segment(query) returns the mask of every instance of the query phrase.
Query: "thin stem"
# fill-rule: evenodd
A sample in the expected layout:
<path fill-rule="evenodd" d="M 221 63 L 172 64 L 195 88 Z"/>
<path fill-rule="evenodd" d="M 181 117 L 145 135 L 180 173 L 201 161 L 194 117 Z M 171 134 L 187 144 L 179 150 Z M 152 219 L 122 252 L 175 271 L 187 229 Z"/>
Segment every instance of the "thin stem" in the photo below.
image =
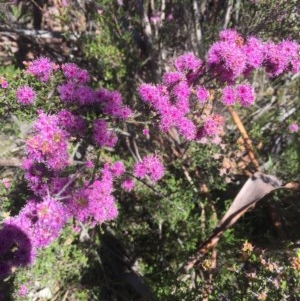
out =
<path fill-rule="evenodd" d="M 242 121 L 237 113 L 233 108 L 232 106 L 228 106 L 228 110 L 233 120 L 241 134 L 243 139 L 250 159 L 254 166 L 256 170 L 257 171 L 261 171 L 260 165 L 258 161 L 255 156 L 255 152 L 253 147 L 252 142 L 244 126 Z"/>

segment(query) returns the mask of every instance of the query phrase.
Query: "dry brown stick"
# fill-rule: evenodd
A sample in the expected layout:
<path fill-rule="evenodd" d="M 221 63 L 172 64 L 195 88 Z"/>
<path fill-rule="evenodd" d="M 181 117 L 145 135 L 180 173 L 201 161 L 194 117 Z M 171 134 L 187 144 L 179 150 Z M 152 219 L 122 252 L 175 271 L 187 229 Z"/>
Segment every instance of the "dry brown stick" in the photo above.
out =
<path fill-rule="evenodd" d="M 229 106 L 228 109 L 235 124 L 240 132 L 245 143 L 249 158 L 256 169 L 256 171 L 261 171 L 260 168 L 258 160 L 256 159 L 254 150 L 251 139 L 250 139 L 248 134 L 238 114 L 233 108 L 232 106 Z M 283 231 L 283 227 L 280 216 L 277 211 L 275 207 L 268 204 L 267 203 L 267 208 L 269 212 L 272 222 L 273 225 L 276 231 L 279 238 L 284 239 L 286 238 L 286 235 L 284 229 Z"/>
<path fill-rule="evenodd" d="M 256 171 L 261 171 L 261 169 L 258 161 L 255 156 L 254 148 L 253 147 L 252 142 L 239 116 L 232 106 L 228 106 L 228 110 L 233 120 L 241 134 L 243 139 L 245 143 L 245 146 L 246 148 L 250 159 L 256 169 Z"/>
<path fill-rule="evenodd" d="M 1 158 L 0 161 L 0 168 L 1 166 L 10 167 L 20 167 L 22 165 L 22 161 L 20 159 L 16 158 Z"/>

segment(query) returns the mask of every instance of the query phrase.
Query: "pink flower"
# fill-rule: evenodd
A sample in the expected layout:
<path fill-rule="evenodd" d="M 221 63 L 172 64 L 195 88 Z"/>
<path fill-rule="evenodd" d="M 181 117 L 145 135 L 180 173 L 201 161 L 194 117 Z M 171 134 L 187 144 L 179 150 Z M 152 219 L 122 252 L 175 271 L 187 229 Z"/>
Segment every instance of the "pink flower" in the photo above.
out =
<path fill-rule="evenodd" d="M 222 31 L 219 33 L 220 40 L 222 40 L 231 43 L 236 43 L 237 40 L 241 38 L 239 34 L 238 34 L 236 30 L 231 29 L 227 29 Z"/>
<path fill-rule="evenodd" d="M 75 192 L 73 196 L 70 200 L 68 204 L 68 208 L 71 214 L 75 216 L 77 220 L 83 222 L 87 222 L 91 224 L 91 226 L 102 223 L 108 220 L 111 220 L 116 218 L 118 214 L 117 206 L 116 205 L 115 200 L 112 194 L 113 190 L 113 175 L 111 171 L 111 167 L 109 164 L 105 164 L 102 171 L 101 179 L 96 180 L 91 184 L 89 183 L 84 185 L 84 187 Z"/>
<path fill-rule="evenodd" d="M 64 75 L 67 79 L 67 80 L 78 83 L 82 84 L 86 84 L 89 80 L 90 79 L 88 71 L 80 68 L 75 64 L 73 63 L 67 63 L 61 66 Z"/>
<path fill-rule="evenodd" d="M 108 128 L 108 123 L 103 120 L 99 119 L 94 121 L 93 126 L 93 138 L 97 145 L 101 147 L 106 146 L 110 147 L 114 147 L 117 142 L 118 139 L 116 134 Z"/>
<path fill-rule="evenodd" d="M 232 83 L 240 75 L 245 71 L 246 66 L 247 58 L 241 47 L 234 43 L 227 41 L 218 41 L 211 46 L 207 54 L 207 64 L 210 71 L 222 81 Z M 229 40 L 232 38 L 228 38 Z"/>
<path fill-rule="evenodd" d="M 241 84 L 236 87 L 236 93 L 237 99 L 242 106 L 247 107 L 253 104 L 255 99 L 254 91 L 251 85 L 249 84 Z"/>
<path fill-rule="evenodd" d="M 180 56 L 176 59 L 174 64 L 176 68 L 179 72 L 194 71 L 195 71 L 202 66 L 202 60 L 198 58 L 192 53 L 187 53 Z"/>
<path fill-rule="evenodd" d="M 151 181 L 156 182 L 162 178 L 164 174 L 164 168 L 162 163 L 159 158 L 155 155 L 149 155 L 145 157 L 144 157 L 142 161 L 135 164 L 134 166 L 134 170 L 133 172 L 135 176 L 139 178 L 143 178 L 147 175 L 148 175 Z"/>
<path fill-rule="evenodd" d="M 122 182 L 121 186 L 125 191 L 129 192 L 133 189 L 135 184 L 133 180 L 128 178 L 126 179 Z"/>
<path fill-rule="evenodd" d="M 8 189 L 9 189 L 11 184 L 10 183 L 9 179 L 5 178 L 1 180 L 3 181 L 2 182 L 5 188 Z"/>
<path fill-rule="evenodd" d="M 57 115 L 47 115 L 40 111 L 37 119 L 34 124 L 34 135 L 28 138 L 26 147 L 27 153 L 27 158 L 32 158 L 33 162 L 44 163 L 49 169 L 56 170 L 60 170 L 68 166 L 69 162 L 69 158 L 67 146 L 68 136 L 66 132 L 59 127 L 59 120 Z"/>
<path fill-rule="evenodd" d="M 291 125 L 290 123 L 289 130 L 291 133 L 298 132 L 299 128 L 299 127 L 297 123 L 292 123 Z"/>
<path fill-rule="evenodd" d="M 18 292 L 18 295 L 24 297 L 27 295 L 28 291 L 28 289 L 26 285 L 21 285 Z"/>
<path fill-rule="evenodd" d="M 5 79 L 5 78 L 1 76 L 0 78 L 0 82 L 1 88 L 6 89 L 8 87 L 8 83 Z"/>
<path fill-rule="evenodd" d="M 163 83 L 168 86 L 170 86 L 184 79 L 185 77 L 183 73 L 179 72 L 165 72 L 163 76 Z"/>
<path fill-rule="evenodd" d="M 221 140 L 219 136 L 222 134 L 223 130 L 223 126 L 224 120 L 222 116 L 218 114 L 214 115 L 211 115 L 207 117 L 203 125 L 203 126 L 198 129 L 197 138 L 201 143 L 206 143 L 209 141 L 213 142 L 211 143 L 219 144 Z"/>
<path fill-rule="evenodd" d="M 110 168 L 110 172 L 111 171 L 113 176 L 116 177 L 118 177 L 122 175 L 122 173 L 123 175 L 125 171 L 125 167 L 123 163 L 124 162 L 119 161 L 114 163 L 113 163 Z"/>
<path fill-rule="evenodd" d="M 60 99 L 64 102 L 71 103 L 75 101 L 75 93 L 77 85 L 73 82 L 65 82 L 57 87 L 58 92 L 60 96 Z"/>
<path fill-rule="evenodd" d="M 263 42 L 258 39 L 254 37 L 249 37 L 245 45 L 243 45 L 242 49 L 245 54 L 247 58 L 247 65 L 246 69 L 244 73 L 248 74 L 255 69 L 259 68 L 262 65 L 264 57 L 264 46 Z"/>
<path fill-rule="evenodd" d="M 45 197 L 42 201 L 30 200 L 26 204 L 18 215 L 8 219 L 5 223 L 14 226 L 21 228 L 31 241 L 33 248 L 42 248 L 48 246 L 52 241 L 58 237 L 63 227 L 69 219 L 69 215 L 66 209 L 66 207 L 54 199 L 50 197 Z"/>
<path fill-rule="evenodd" d="M 94 167 L 94 163 L 90 160 L 87 160 L 85 164 L 86 168 L 89 169 L 93 168 Z"/>
<path fill-rule="evenodd" d="M 144 128 L 143 130 L 143 134 L 146 136 L 149 135 L 149 129 L 148 128 Z"/>
<path fill-rule="evenodd" d="M 40 58 L 35 60 L 28 64 L 27 73 L 29 73 L 33 75 L 38 79 L 43 82 L 47 82 L 52 74 L 52 73 L 56 68 L 55 69 L 55 64 L 51 62 L 49 58 L 43 57 Z"/>
<path fill-rule="evenodd" d="M 209 92 L 204 88 L 205 87 L 199 86 L 196 91 L 196 94 L 198 99 L 200 103 L 205 103 L 207 100 L 209 96 Z"/>
<path fill-rule="evenodd" d="M 110 91 L 106 89 L 102 88 L 101 88 L 96 91 L 95 96 L 97 102 L 102 106 L 103 110 L 104 113 L 113 117 L 124 119 L 127 119 L 132 113 L 131 109 L 122 103 L 122 95 L 117 91 Z"/>
<path fill-rule="evenodd" d="M 174 18 L 173 14 L 169 14 L 167 17 L 167 20 L 170 21 L 174 19 Z"/>
<path fill-rule="evenodd" d="M 196 127 L 193 122 L 189 119 L 185 117 L 183 117 L 178 121 L 177 126 L 179 131 L 181 135 L 183 135 L 187 140 L 191 140 L 195 139 L 196 135 Z"/>
<path fill-rule="evenodd" d="M 24 105 L 29 105 L 33 103 L 35 99 L 36 94 L 32 88 L 27 86 L 21 86 L 23 87 L 19 87 L 16 92 L 16 95 L 18 102 Z"/>
<path fill-rule="evenodd" d="M 73 113 L 67 110 L 63 109 L 57 113 L 57 115 L 59 122 L 58 122 L 60 127 L 70 134 L 70 135 L 78 137 L 83 137 L 86 127 L 86 123 L 84 119 L 81 116 L 73 114 Z"/>
<path fill-rule="evenodd" d="M 222 93 L 221 101 L 226 105 L 233 105 L 235 102 L 236 94 L 234 88 L 230 86 L 227 86 L 223 88 L 221 93 Z"/>

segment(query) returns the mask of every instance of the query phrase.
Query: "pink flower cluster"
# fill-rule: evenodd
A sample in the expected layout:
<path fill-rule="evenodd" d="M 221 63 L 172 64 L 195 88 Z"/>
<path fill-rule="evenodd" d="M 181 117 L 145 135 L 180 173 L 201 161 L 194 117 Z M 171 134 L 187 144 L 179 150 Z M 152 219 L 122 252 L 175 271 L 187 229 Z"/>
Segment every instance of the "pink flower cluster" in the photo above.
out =
<path fill-rule="evenodd" d="M 120 118 L 123 119 L 127 119 L 132 113 L 132 112 L 129 107 L 123 105 L 122 101 L 122 97 L 120 93 L 116 91 L 110 91 L 106 89 L 102 88 L 101 88 L 96 91 L 96 98 L 98 102 L 101 106 L 103 110 L 104 114 L 106 114 L 112 117 Z"/>
<path fill-rule="evenodd" d="M 61 128 L 69 134 L 74 135 L 80 138 L 84 136 L 86 129 L 86 121 L 79 115 L 71 112 L 65 109 L 61 110 L 57 114 L 58 119 L 60 128 Z"/>
<path fill-rule="evenodd" d="M 10 272 L 12 267 L 29 264 L 33 261 L 37 250 L 47 246 L 59 235 L 62 228 L 71 218 L 88 224 L 92 226 L 116 218 L 118 212 L 115 200 L 112 194 L 114 179 L 121 176 L 125 173 L 125 167 L 122 162 L 116 162 L 112 164 L 105 164 L 100 176 L 91 183 L 87 180 L 83 180 L 81 172 L 84 168 L 89 169 L 94 167 L 93 162 L 84 157 L 85 165 L 81 165 L 75 175 L 70 173 L 74 173 L 74 169 L 70 170 L 69 149 L 71 142 L 85 139 L 91 143 L 92 139 L 98 146 L 104 146 L 113 147 L 117 141 L 117 134 L 109 129 L 109 122 L 116 122 L 115 117 L 124 120 L 131 115 L 131 110 L 123 104 L 121 95 L 117 92 L 100 89 L 96 92 L 87 85 L 90 78 L 88 72 L 70 63 L 62 65 L 61 70 L 67 82 L 57 87 L 61 99 L 60 110 L 54 114 L 47 114 L 39 110 L 37 118 L 34 122 L 31 135 L 27 138 L 26 149 L 26 157 L 23 161 L 23 167 L 28 185 L 34 195 L 16 216 L 6 219 L 0 231 L 0 278 L 7 276 Z M 33 75 L 42 82 L 47 82 L 57 68 L 48 58 L 39 58 L 28 65 L 27 72 Z M 26 85 L 16 90 L 17 100 L 25 106 L 34 103 L 35 94 L 34 90 Z M 12 247 L 18 247 L 14 254 L 9 254 Z M 126 190 L 134 186 L 128 182 Z M 111 118 L 104 122 L 104 115 Z M 12 260 L 2 260 L 2 258 L 9 258 L 10 255 Z M 9 188 L 9 183 L 3 182 Z M 4 87 L 6 83 L 1 79 Z M 87 171 L 84 176 L 91 173 Z"/>
<path fill-rule="evenodd" d="M 297 123 L 293 123 L 289 125 L 289 130 L 291 133 L 295 133 L 298 132 L 299 128 L 299 125 Z"/>
<path fill-rule="evenodd" d="M 33 135 L 28 138 L 26 147 L 27 151 L 27 156 L 32 160 L 38 163 L 44 163 L 49 169 L 54 170 L 60 170 L 64 168 L 69 165 L 68 158 L 68 152 L 67 147 L 68 135 L 59 125 L 59 118 L 55 115 L 47 115 L 40 110 L 38 117 L 33 126 L 34 131 Z"/>
<path fill-rule="evenodd" d="M 144 157 L 142 161 L 135 164 L 134 166 L 133 175 L 137 177 L 142 179 L 148 176 L 152 182 L 156 182 L 162 178 L 164 174 L 164 167 L 161 161 L 157 156 L 153 155 L 149 155 L 145 157 Z"/>
<path fill-rule="evenodd" d="M 97 145 L 101 147 L 107 146 L 108 147 L 114 147 L 117 141 L 117 136 L 113 131 L 108 129 L 108 123 L 103 120 L 99 119 L 94 121 L 93 126 L 93 138 Z"/>
<path fill-rule="evenodd" d="M 30 264 L 34 261 L 37 250 L 47 246 L 58 237 L 65 224 L 73 217 L 78 221 L 86 223 L 92 226 L 116 218 L 118 212 L 115 200 L 112 194 L 113 190 L 113 180 L 117 177 L 122 176 L 125 171 L 123 163 L 118 161 L 112 164 L 105 164 L 101 172 L 101 176 L 91 184 L 87 182 L 81 187 L 74 187 L 66 188 L 67 184 L 69 179 L 63 178 L 52 179 L 51 185 L 47 184 L 54 187 L 40 198 L 29 199 L 17 216 L 7 218 L 4 222 L 3 226 L 0 230 L 0 257 L 6 257 L 5 263 L 0 260 L 0 279 L 6 276 L 11 272 L 11 268 L 15 266 L 22 266 Z M 64 187 L 66 190 L 66 196 L 63 201 L 59 201 L 54 198 L 49 196 L 49 191 L 53 195 L 55 190 L 60 193 Z M 12 245 L 17 250 L 11 255 Z M 11 261 L 6 259 L 11 257 Z"/>
<path fill-rule="evenodd" d="M 133 180 L 129 178 L 126 179 L 122 182 L 121 186 L 125 191 L 129 192 L 134 188 L 135 184 Z"/>
<path fill-rule="evenodd" d="M 73 63 L 66 63 L 61 66 L 62 71 L 66 79 L 72 82 L 78 83 L 80 84 L 84 84 L 88 83 L 90 79 L 88 71 L 80 68 L 75 64 Z"/>
<path fill-rule="evenodd" d="M 18 102 L 24 105 L 29 105 L 33 103 L 35 99 L 36 95 L 35 91 L 30 87 L 26 86 L 21 86 L 23 87 L 19 87 L 16 91 L 16 95 Z"/>
<path fill-rule="evenodd" d="M 270 76 L 277 76 L 284 72 L 291 72 L 295 73 L 300 71 L 300 45 L 292 41 L 284 41 L 277 44 L 270 42 L 264 42 L 254 37 L 250 37 L 245 40 L 234 30 L 230 29 L 221 32 L 219 36 L 219 41 L 215 42 L 209 49 L 207 54 L 205 63 L 190 52 L 177 58 L 174 63 L 174 70 L 163 75 L 161 85 L 141 84 L 137 90 L 142 100 L 150 105 L 157 113 L 159 117 L 159 126 L 162 131 L 167 132 L 171 127 L 175 127 L 184 138 L 188 140 L 196 140 L 200 138 L 203 142 L 203 135 L 207 134 L 207 138 L 212 139 L 208 132 L 203 129 L 207 126 L 202 122 L 199 123 L 199 118 L 193 118 L 200 115 L 194 112 L 201 105 L 206 106 L 211 97 L 208 89 L 202 84 L 205 82 L 204 75 L 211 77 L 211 82 L 214 78 L 227 85 L 221 89 L 221 101 L 226 105 L 232 105 L 237 102 L 242 106 L 247 107 L 253 104 L 255 99 L 254 90 L 249 83 L 238 84 L 238 82 L 248 77 L 252 71 L 259 68 L 263 68 L 268 72 Z M 202 121 L 207 117 L 199 116 Z M 212 121 L 215 116 L 211 116 Z M 223 131 L 216 131 L 220 133 Z M 220 139 L 213 139 L 216 141 Z"/>
<path fill-rule="evenodd" d="M 221 99 L 222 102 L 226 105 L 233 105 L 237 100 L 241 106 L 247 107 L 253 104 L 255 99 L 254 91 L 252 86 L 249 84 L 240 84 L 235 87 L 231 86 L 226 86 L 222 89 L 221 94 L 222 94 Z"/>
<path fill-rule="evenodd" d="M 60 95 L 60 99 L 64 102 L 70 104 L 75 104 L 83 106 L 95 104 L 95 93 L 93 89 L 88 86 L 84 84 L 78 84 L 77 82 L 69 81 L 67 82 L 62 84 L 58 86 L 58 91 Z"/>
<path fill-rule="evenodd" d="M 92 226 L 116 218 L 118 214 L 118 212 L 114 198 L 112 194 L 113 188 L 113 179 L 122 175 L 125 171 L 124 165 L 120 162 L 115 162 L 113 165 L 105 164 L 102 170 L 101 178 L 96 180 L 90 185 L 86 184 L 83 188 L 78 190 L 68 202 L 68 207 L 72 215 L 79 221 L 86 223 L 88 222 Z"/>
<path fill-rule="evenodd" d="M 209 96 L 209 93 L 205 87 L 201 86 L 199 86 L 196 91 L 196 94 L 198 99 L 200 103 L 204 103 L 208 100 Z"/>
<path fill-rule="evenodd" d="M 116 91 L 110 91 L 106 89 L 101 88 L 95 91 L 90 87 L 87 84 L 89 80 L 89 75 L 87 71 L 79 68 L 76 64 L 69 63 L 62 66 L 62 70 L 64 75 L 67 81 L 57 87 L 61 100 L 65 103 L 70 105 L 75 104 L 82 106 L 100 106 L 104 114 L 116 118 L 127 119 L 132 113 L 129 107 L 123 104 L 122 97 L 120 93 Z"/>
<path fill-rule="evenodd" d="M 148 103 L 159 113 L 161 118 L 160 123 L 160 129 L 166 133 L 171 127 L 176 127 L 179 131 L 186 139 L 191 140 L 195 139 L 196 133 L 196 128 L 192 121 L 185 116 L 189 110 L 189 95 L 190 93 L 186 82 L 181 81 L 176 84 L 172 84 L 173 89 L 170 93 L 166 86 L 156 86 L 148 84 L 142 84 L 139 88 L 139 92 L 140 96 L 144 101 Z"/>
<path fill-rule="evenodd" d="M 268 72 L 270 76 L 277 76 L 284 72 L 291 72 L 296 73 L 300 71 L 300 45 L 292 41 L 284 41 L 277 44 L 270 42 L 264 42 L 254 37 L 249 37 L 246 41 L 234 30 L 225 30 L 220 33 L 220 40 L 214 43 L 210 48 L 207 54 L 207 63 L 208 71 L 212 73 L 224 82 L 232 83 L 240 76 L 247 76 L 255 69 L 262 67 Z"/>
<path fill-rule="evenodd" d="M 64 75 L 67 81 L 57 87 L 61 100 L 66 103 L 73 104 L 81 105 L 82 106 L 91 105 L 95 103 L 95 93 L 93 89 L 87 85 L 90 79 L 89 74 L 86 70 L 79 68 L 76 64 L 70 63 L 65 63 L 61 68 Z"/>
<path fill-rule="evenodd" d="M 35 252 L 33 249 L 30 239 L 27 235 L 23 230 L 23 229 L 9 222 L 4 222 L 0 229 L 0 280 L 1 280 L 11 273 L 12 269 L 17 266 L 25 266 L 32 263 L 35 257 Z"/>
<path fill-rule="evenodd" d="M 197 136 L 197 140 L 198 140 L 202 143 L 207 143 L 208 139 L 209 139 L 212 143 L 219 144 L 220 140 L 219 136 L 220 137 L 223 131 L 223 127 L 224 119 L 221 115 L 217 114 L 215 115 L 210 115 L 206 117 L 203 125 L 198 131 Z"/>
<path fill-rule="evenodd" d="M 203 70 L 202 69 L 203 64 L 201 60 L 196 58 L 193 54 L 189 53 L 176 58 L 174 65 L 176 71 L 168 72 L 163 75 L 163 84 L 161 85 L 141 84 L 138 90 L 139 94 L 143 101 L 151 105 L 160 116 L 159 125 L 160 129 L 164 132 L 166 132 L 172 127 L 177 128 L 180 134 L 188 140 L 193 140 L 197 138 L 197 133 L 201 126 L 197 125 L 189 118 L 189 114 L 191 114 L 191 103 L 195 94 L 198 99 L 198 102 L 203 104 L 209 99 L 209 92 L 202 86 L 196 84 L 194 88 L 194 83 L 196 78 L 202 75 Z"/>
<path fill-rule="evenodd" d="M 6 89 L 8 86 L 8 82 L 6 80 L 2 75 L 0 78 L 0 84 L 1 88 Z"/>
<path fill-rule="evenodd" d="M 17 216 L 7 219 L 5 222 L 6 225 L 14 226 L 20 228 L 27 236 L 31 242 L 32 248 L 36 250 L 44 247 L 50 244 L 53 240 L 57 238 L 64 225 L 65 225 L 70 216 L 65 206 L 51 197 L 46 197 L 42 200 L 29 200 Z"/>
<path fill-rule="evenodd" d="M 31 74 L 36 77 L 36 78 L 42 82 L 48 82 L 52 74 L 57 68 L 55 64 L 51 62 L 49 58 L 43 57 L 40 58 L 35 60 L 29 63 L 27 67 L 27 73 Z"/>

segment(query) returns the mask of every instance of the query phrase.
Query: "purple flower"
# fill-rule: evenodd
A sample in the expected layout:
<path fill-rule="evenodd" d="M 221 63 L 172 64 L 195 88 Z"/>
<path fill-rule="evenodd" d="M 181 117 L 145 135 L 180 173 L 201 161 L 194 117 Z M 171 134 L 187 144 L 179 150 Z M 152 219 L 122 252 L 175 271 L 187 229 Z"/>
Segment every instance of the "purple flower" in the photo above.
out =
<path fill-rule="evenodd" d="M 190 91 L 188 85 L 186 81 L 182 81 L 180 82 L 174 86 L 172 93 L 176 100 L 176 108 L 182 112 L 182 114 L 186 114 L 190 111 L 189 104 L 189 97 Z"/>
<path fill-rule="evenodd" d="M 135 184 L 133 180 L 128 178 L 126 179 L 122 182 L 121 186 L 125 191 L 129 192 L 133 189 Z"/>
<path fill-rule="evenodd" d="M 108 124 L 106 121 L 99 119 L 95 121 L 94 120 L 93 129 L 93 138 L 96 143 L 101 147 L 106 146 L 110 147 L 114 147 L 118 139 L 115 133 L 108 128 Z"/>
<path fill-rule="evenodd" d="M 189 119 L 185 117 L 182 117 L 178 122 L 177 126 L 180 133 L 182 135 L 188 140 L 194 140 L 196 136 L 196 127 L 193 122 Z"/>
<path fill-rule="evenodd" d="M 209 96 L 209 93 L 205 87 L 199 86 L 198 88 L 197 86 L 196 93 L 197 97 L 200 103 L 205 103 L 207 100 Z"/>
<path fill-rule="evenodd" d="M 231 86 L 227 86 L 223 88 L 221 93 L 222 93 L 221 101 L 226 105 L 233 105 L 235 102 L 236 94 L 234 88 Z"/>
<path fill-rule="evenodd" d="M 35 252 L 32 247 L 32 243 L 29 236 L 23 228 L 13 223 L 11 217 L 11 220 L 5 220 L 0 230 L 0 279 L 7 276 L 11 271 L 12 267 L 26 266 L 32 263 L 35 256 Z"/>
<path fill-rule="evenodd" d="M 148 136 L 149 134 L 150 133 L 148 128 L 144 128 L 142 132 L 143 132 L 143 135 Z"/>
<path fill-rule="evenodd" d="M 22 297 L 25 297 L 27 295 L 28 291 L 28 289 L 26 285 L 21 285 L 18 291 L 18 295 Z"/>
<path fill-rule="evenodd" d="M 28 64 L 27 73 L 29 73 L 33 75 L 38 79 L 43 82 L 47 82 L 50 78 L 54 70 L 56 69 L 55 64 L 52 63 L 49 58 L 43 57 L 40 58 L 35 60 Z"/>
<path fill-rule="evenodd" d="M 7 224 L 21 228 L 24 232 L 30 239 L 32 246 L 37 249 L 45 247 L 49 245 L 52 241 L 58 237 L 63 227 L 69 219 L 69 216 L 65 206 L 60 203 L 52 198 L 46 196 L 42 201 L 30 200 L 26 204 L 18 215 L 5 221 Z"/>
<path fill-rule="evenodd" d="M 64 130 L 59 127 L 59 118 L 55 115 L 47 115 L 42 112 L 40 112 L 38 117 L 34 124 L 34 128 L 35 132 L 27 141 L 26 149 L 27 149 L 27 158 L 33 158 L 35 162 L 44 163 L 49 169 L 56 170 L 60 170 L 64 168 L 69 164 L 68 160 L 69 158 L 67 146 L 68 134 Z"/>
<path fill-rule="evenodd" d="M 201 59 L 197 58 L 193 53 L 187 53 L 178 57 L 175 61 L 174 65 L 176 69 L 180 72 L 195 71 L 201 67 L 202 66 L 202 62 Z"/>
<path fill-rule="evenodd" d="M 67 79 L 68 80 L 78 83 L 82 84 L 86 84 L 90 79 L 88 71 L 80 68 L 75 64 L 73 63 L 67 63 L 61 66 L 64 75 Z"/>
<path fill-rule="evenodd" d="M 247 58 L 247 64 L 245 72 L 244 70 L 244 75 L 246 76 L 255 69 L 259 68 L 262 65 L 264 57 L 264 43 L 262 42 L 258 39 L 254 37 L 249 37 L 245 45 L 243 45 L 242 50 L 243 51 Z"/>
<path fill-rule="evenodd" d="M 113 117 L 124 119 L 127 119 L 132 113 L 132 111 L 126 106 L 122 104 L 122 97 L 120 93 L 116 91 L 110 91 L 103 88 L 101 88 L 96 91 L 95 95 L 96 99 L 101 106 L 102 106 L 103 110 L 104 113 Z"/>
<path fill-rule="evenodd" d="M 16 92 L 16 95 L 18 102 L 24 105 L 29 105 L 33 103 L 35 99 L 36 95 L 36 94 L 32 88 L 27 86 L 21 86 L 23 87 L 19 87 Z"/>
<path fill-rule="evenodd" d="M 118 177 L 122 175 L 122 173 L 123 175 L 125 171 L 125 167 L 123 163 L 124 162 L 119 161 L 114 163 L 113 163 L 110 168 L 111 171 L 113 176 L 116 177 Z"/>
<path fill-rule="evenodd" d="M 164 169 L 163 165 L 160 160 L 156 155 L 149 155 L 145 157 L 144 157 L 142 161 L 135 164 L 134 166 L 134 170 L 133 172 L 135 176 L 139 178 L 143 178 L 147 175 L 148 175 L 151 181 L 156 182 L 162 178 L 164 174 Z"/>
<path fill-rule="evenodd" d="M 70 82 L 67 82 L 58 86 L 57 89 L 60 96 L 60 99 L 64 102 L 71 103 L 75 101 L 75 93 L 77 85 L 75 83 L 68 81 Z"/>
<path fill-rule="evenodd" d="M 220 40 L 222 40 L 231 43 L 236 43 L 237 41 L 237 40 L 241 39 L 241 38 L 237 31 L 232 29 L 227 29 L 220 32 L 219 35 Z"/>
<path fill-rule="evenodd" d="M 231 43 L 226 41 L 218 41 L 211 46 L 208 52 L 207 57 L 207 64 L 210 71 L 215 75 L 222 81 L 233 82 L 237 77 L 243 73 L 246 67 L 247 58 L 245 54 L 243 53 L 242 48 L 235 43 Z"/>
<path fill-rule="evenodd" d="M 151 105 L 156 109 L 160 109 L 158 108 L 165 106 L 167 103 L 169 106 L 169 102 L 166 96 L 162 93 L 162 89 L 153 85 L 149 84 L 141 84 L 138 89 L 138 92 L 143 101 Z"/>
<path fill-rule="evenodd" d="M 94 164 L 91 160 L 87 160 L 85 164 L 85 166 L 87 169 L 91 169 L 94 168 Z"/>
<path fill-rule="evenodd" d="M 287 47 L 287 45 L 285 45 L 282 49 L 282 45 L 270 42 L 265 44 L 264 63 L 265 68 L 269 75 L 273 77 L 279 75 L 284 72 L 287 67 L 288 67 L 291 57 L 290 55 L 293 50 L 288 51 L 285 47 Z"/>
<path fill-rule="evenodd" d="M 179 72 L 165 72 L 163 76 L 163 83 L 168 86 L 170 86 L 180 81 L 185 79 L 185 77 L 183 73 Z"/>
<path fill-rule="evenodd" d="M 90 105 L 94 103 L 95 99 L 95 93 L 93 89 L 88 86 L 84 85 L 79 85 L 78 87 L 77 85 L 74 95 L 74 97 L 77 103 L 81 105 Z"/>
<path fill-rule="evenodd" d="M 0 78 L 0 82 L 1 88 L 6 89 L 8 87 L 8 83 L 5 79 L 5 78 L 1 76 Z"/>
<path fill-rule="evenodd" d="M 102 174 L 101 179 L 95 181 L 90 185 L 86 184 L 86 186 L 77 191 L 69 202 L 68 206 L 70 213 L 74 215 L 76 219 L 82 222 L 89 222 L 92 226 L 117 218 L 118 212 L 114 198 L 111 194 L 113 190 L 113 176 L 111 171 L 111 167 L 109 164 L 105 164 L 104 168 L 102 170 Z"/>
<path fill-rule="evenodd" d="M 289 130 L 291 133 L 298 132 L 299 128 L 298 124 L 297 123 L 293 123 L 289 125 Z"/>
<path fill-rule="evenodd" d="M 241 84 L 236 87 L 236 93 L 237 99 L 242 106 L 247 107 L 253 104 L 255 99 L 254 91 L 251 85 L 249 84 Z"/>
<path fill-rule="evenodd" d="M 59 122 L 58 122 L 60 127 L 70 134 L 70 135 L 78 137 L 83 137 L 85 132 L 86 127 L 86 123 L 84 119 L 81 116 L 73 114 L 73 113 L 67 110 L 63 109 L 57 113 L 57 115 Z"/>
<path fill-rule="evenodd" d="M 202 127 L 198 129 L 197 138 L 200 142 L 205 143 L 209 140 L 207 139 L 210 138 L 210 141 L 214 143 L 218 143 L 220 142 L 220 138 L 219 137 L 223 130 L 223 126 L 224 120 L 222 116 L 218 114 L 214 115 L 212 115 L 207 117 Z"/>
<path fill-rule="evenodd" d="M 12 266 L 7 262 L 4 262 L 0 261 L 0 280 L 4 279 L 6 277 L 10 274 L 12 270 Z M 3 299 L 5 298 L 1 299 L 0 300 L 5 300 Z"/>

